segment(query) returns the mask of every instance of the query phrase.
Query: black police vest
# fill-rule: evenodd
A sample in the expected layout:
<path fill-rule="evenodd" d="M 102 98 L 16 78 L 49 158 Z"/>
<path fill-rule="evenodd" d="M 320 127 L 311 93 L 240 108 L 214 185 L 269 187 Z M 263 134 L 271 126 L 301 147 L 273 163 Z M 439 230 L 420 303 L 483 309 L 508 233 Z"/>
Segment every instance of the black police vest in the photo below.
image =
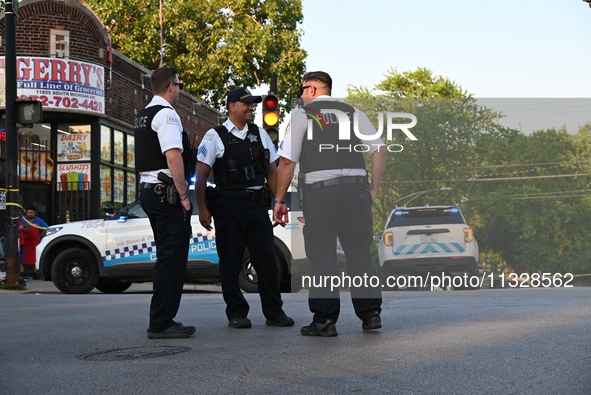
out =
<path fill-rule="evenodd" d="M 301 171 L 305 173 L 314 171 L 338 169 L 365 169 L 365 162 L 362 152 L 355 151 L 355 146 L 361 143 L 360 139 L 353 132 L 354 108 L 344 103 L 333 101 L 320 100 L 303 107 L 307 117 L 307 124 L 312 123 L 312 139 L 308 139 L 308 131 L 304 137 L 300 157 Z M 350 121 L 349 140 L 339 140 L 340 127 L 336 114 L 321 111 L 333 109 L 346 113 Z"/>
<path fill-rule="evenodd" d="M 166 157 L 162 152 L 157 133 L 153 130 L 151 126 L 153 119 L 159 111 L 165 108 L 173 108 L 168 106 L 157 105 L 151 107 L 145 108 L 138 113 L 134 122 L 134 131 L 136 148 L 135 153 L 135 164 L 137 172 L 165 169 L 169 168 Z M 183 151 L 182 155 L 185 168 L 185 177 L 188 179 L 194 175 L 196 162 L 196 150 L 193 145 L 189 140 L 187 132 L 183 131 L 182 135 Z"/>
<path fill-rule="evenodd" d="M 164 169 L 168 169 L 168 164 L 166 160 L 166 156 L 162 154 L 157 132 L 153 130 L 151 126 L 154 116 L 166 106 L 158 105 L 146 108 L 139 112 L 134 121 L 134 131 L 136 148 L 135 151 L 135 164 L 137 172 L 142 172 L 146 171 Z"/>
<path fill-rule="evenodd" d="M 220 125 L 214 129 L 220 137 L 225 148 L 224 154 L 221 158 L 217 158 L 213 165 L 214 180 L 218 188 L 223 189 L 243 189 L 264 184 L 269 165 L 270 151 L 264 147 L 261 141 L 261 137 L 257 126 L 249 123 L 247 137 L 243 140 L 238 138 L 229 132 L 225 126 Z"/>

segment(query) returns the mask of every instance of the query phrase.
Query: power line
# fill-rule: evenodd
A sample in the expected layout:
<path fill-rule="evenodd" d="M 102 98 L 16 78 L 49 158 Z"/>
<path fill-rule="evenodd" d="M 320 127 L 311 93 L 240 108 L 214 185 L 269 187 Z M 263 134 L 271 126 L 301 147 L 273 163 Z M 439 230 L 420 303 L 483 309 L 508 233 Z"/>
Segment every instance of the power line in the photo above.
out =
<path fill-rule="evenodd" d="M 544 195 L 569 193 L 578 192 L 582 192 L 591 193 L 591 190 L 587 189 L 578 189 L 580 190 L 561 191 L 541 192 L 530 193 L 526 193 L 507 195 L 503 195 L 504 197 L 508 196 L 509 197 L 520 197 L 525 196 Z"/>
<path fill-rule="evenodd" d="M 542 199 L 554 199 L 558 198 L 562 199 L 564 198 L 583 197 L 587 197 L 591 196 L 591 192 L 590 194 L 573 195 L 555 196 L 542 196 L 520 197 L 472 197 L 467 200 L 521 200 Z"/>
<path fill-rule="evenodd" d="M 476 179 L 454 180 L 430 180 L 408 181 L 382 181 L 381 184 L 412 184 L 435 183 L 452 183 L 475 182 L 498 181 L 530 180 L 534 179 L 567 178 L 570 177 L 587 176 L 591 176 L 591 173 L 581 173 L 577 174 L 554 175 L 540 176 L 518 177 L 489 178 L 485 179 Z"/>
<path fill-rule="evenodd" d="M 589 162 L 588 160 L 586 161 L 564 162 L 543 162 L 539 163 L 521 164 L 517 164 L 495 165 L 480 166 L 466 167 L 460 167 L 454 169 L 475 169 L 488 168 L 509 167 L 540 166 L 544 165 L 577 164 L 588 164 Z"/>
<path fill-rule="evenodd" d="M 578 105 L 585 105 L 587 101 L 591 105 L 591 99 L 585 98 L 575 98 L 556 101 L 546 101 L 552 99 L 536 98 L 529 99 L 509 98 L 502 99 L 498 98 L 495 99 L 491 98 L 482 98 L 477 100 L 483 107 L 495 110 L 506 108 L 511 108 L 527 106 L 536 106 L 540 103 L 547 105 L 553 105 L 554 108 L 567 108 L 571 106 L 574 101 Z M 556 105 L 560 105 L 565 103 L 566 107 L 559 107 Z M 498 101 L 503 104 L 495 104 Z M 515 104 L 511 104 L 510 102 L 515 102 Z M 492 104 L 488 103 L 492 101 Z"/>
<path fill-rule="evenodd" d="M 537 113 L 524 114 L 510 115 L 504 114 L 503 118 L 525 117 L 540 116 L 552 116 L 556 115 L 573 114 L 585 113 L 589 113 L 589 109 L 586 109 L 588 110 L 578 111 L 559 112 L 551 113 L 547 113 L 545 112 L 541 113 L 537 112 Z M 520 110 L 523 111 L 534 111 L 538 110 L 530 109 L 532 110 Z"/>

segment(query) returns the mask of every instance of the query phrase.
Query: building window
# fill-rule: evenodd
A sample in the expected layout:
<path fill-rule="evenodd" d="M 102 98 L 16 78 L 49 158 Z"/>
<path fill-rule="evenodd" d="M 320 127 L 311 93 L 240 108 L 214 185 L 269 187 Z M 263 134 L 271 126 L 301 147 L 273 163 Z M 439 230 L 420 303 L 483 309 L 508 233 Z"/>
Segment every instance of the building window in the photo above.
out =
<path fill-rule="evenodd" d="M 124 206 L 134 201 L 137 197 L 137 176 L 135 170 L 135 141 L 134 136 L 126 132 L 109 127 L 105 125 L 101 125 L 101 167 L 100 171 L 101 187 L 101 203 L 111 203 L 115 210 L 119 210 Z"/>
<path fill-rule="evenodd" d="M 101 160 L 107 162 L 111 162 L 111 149 L 112 145 L 111 138 L 111 130 L 108 126 L 101 125 Z"/>
<path fill-rule="evenodd" d="M 57 162 L 58 191 L 81 190 L 90 190 L 91 158 L 91 126 L 87 124 L 83 125 L 58 124 L 57 131 Z"/>
<path fill-rule="evenodd" d="M 22 181 L 35 181 L 52 182 L 55 164 L 51 151 L 51 128 L 49 124 L 36 124 L 30 128 L 18 128 L 18 143 L 19 147 L 18 160 L 19 179 Z"/>
<path fill-rule="evenodd" d="M 69 57 L 69 50 L 70 44 L 69 35 L 69 31 L 56 30 L 52 29 L 50 32 L 50 55 L 53 57 L 65 58 Z"/>

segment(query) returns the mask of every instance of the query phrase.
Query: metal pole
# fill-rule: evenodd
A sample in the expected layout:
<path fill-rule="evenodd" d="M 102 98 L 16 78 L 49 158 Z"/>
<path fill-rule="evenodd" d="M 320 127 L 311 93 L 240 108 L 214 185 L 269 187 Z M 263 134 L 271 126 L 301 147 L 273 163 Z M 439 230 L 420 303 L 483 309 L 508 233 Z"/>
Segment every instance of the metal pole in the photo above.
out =
<path fill-rule="evenodd" d="M 7 204 L 7 216 L 5 245 L 7 282 L 9 285 L 18 286 L 20 281 L 20 263 L 18 249 L 19 208 L 14 204 L 19 203 L 19 183 L 17 171 L 17 163 L 18 149 L 16 119 L 17 78 L 16 69 L 16 22 L 17 16 L 12 2 L 19 0 L 13 0 L 5 2 L 5 35 L 5 73 L 6 95 L 5 109 L 6 115 L 6 154 L 5 167 L 7 187 Z"/>
<path fill-rule="evenodd" d="M 277 92 L 277 74 L 276 72 L 272 72 L 271 75 L 271 80 L 269 94 L 276 94 Z"/>

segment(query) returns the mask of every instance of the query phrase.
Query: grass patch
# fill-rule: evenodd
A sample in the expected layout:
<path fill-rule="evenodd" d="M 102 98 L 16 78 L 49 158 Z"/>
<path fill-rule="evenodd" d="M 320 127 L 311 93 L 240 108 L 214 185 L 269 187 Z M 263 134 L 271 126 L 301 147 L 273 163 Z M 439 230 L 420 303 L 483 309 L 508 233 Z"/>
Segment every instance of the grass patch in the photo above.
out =
<path fill-rule="evenodd" d="M 25 290 L 26 286 L 22 285 L 15 285 L 3 284 L 1 285 L 0 286 L 0 290 L 11 290 L 20 291 Z"/>

